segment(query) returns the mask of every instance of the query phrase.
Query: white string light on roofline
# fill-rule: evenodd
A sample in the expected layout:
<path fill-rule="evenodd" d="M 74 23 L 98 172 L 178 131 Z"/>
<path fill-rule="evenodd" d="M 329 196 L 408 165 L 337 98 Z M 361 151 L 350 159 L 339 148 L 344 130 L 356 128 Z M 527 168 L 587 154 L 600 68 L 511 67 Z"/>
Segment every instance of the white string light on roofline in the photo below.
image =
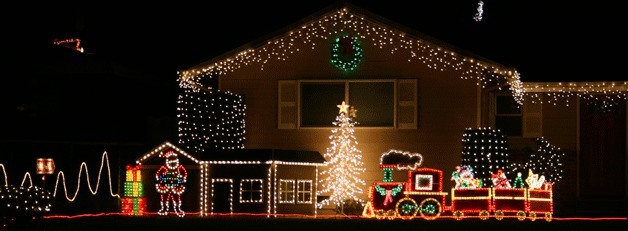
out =
<path fill-rule="evenodd" d="M 513 86 L 519 86 L 516 71 L 463 56 L 454 52 L 424 40 L 408 36 L 404 32 L 389 28 L 380 23 L 366 19 L 366 17 L 351 11 L 347 8 L 339 10 L 323 16 L 317 21 L 305 24 L 281 37 L 269 41 L 265 44 L 255 48 L 251 48 L 238 53 L 233 56 L 199 68 L 179 72 L 179 79 L 181 88 L 195 88 L 202 78 L 211 78 L 217 75 L 223 76 L 244 66 L 259 64 L 262 71 L 266 63 L 273 60 L 285 61 L 294 53 L 301 51 L 299 44 L 310 44 L 312 49 L 316 48 L 318 40 L 326 40 L 339 33 L 354 33 L 365 42 L 370 42 L 381 49 L 389 48 L 391 54 L 406 54 L 409 62 L 418 62 L 424 64 L 429 68 L 442 71 L 449 70 L 462 71 L 461 79 L 478 79 L 477 84 L 483 86 L 505 82 Z M 515 90 L 513 96 L 523 91 Z M 520 95 L 515 99 L 521 99 Z"/>
<path fill-rule="evenodd" d="M 353 32 L 365 43 L 370 42 L 381 49 L 388 48 L 392 54 L 406 54 L 409 62 L 419 62 L 432 69 L 441 71 L 450 70 L 461 71 L 460 79 L 477 79 L 476 84 L 483 87 L 507 84 L 516 102 L 521 105 L 524 99 L 524 95 L 539 95 L 521 82 L 520 75 L 515 69 L 504 67 L 467 57 L 424 40 L 407 35 L 404 32 L 389 28 L 381 23 L 369 19 L 346 8 L 339 10 L 323 16 L 316 21 L 305 24 L 289 32 L 283 36 L 270 40 L 265 44 L 258 47 L 247 49 L 230 57 L 201 67 L 179 72 L 180 87 L 197 89 L 201 79 L 219 76 L 224 76 L 244 66 L 258 64 L 263 71 L 265 64 L 272 60 L 285 61 L 293 54 L 300 51 L 299 44 L 311 44 L 311 49 L 315 49 L 318 42 L 322 42 L 339 33 Z M 567 87 L 557 88 L 555 92 L 547 92 L 554 99 L 569 97 L 575 95 L 582 97 L 601 100 L 604 105 L 613 105 L 617 98 L 626 99 L 626 86 L 620 90 L 613 90 L 612 86 L 608 85 L 586 91 L 581 91 Z M 539 103 L 538 99 L 533 103 Z"/>
<path fill-rule="evenodd" d="M 570 99 L 580 98 L 586 100 L 589 102 L 598 103 L 603 108 L 610 108 L 617 104 L 620 100 L 625 100 L 628 96 L 628 81 L 622 82 L 574 82 L 564 83 L 560 82 L 556 83 L 525 83 L 522 88 L 527 96 L 526 99 L 533 103 L 546 103 L 556 105 L 562 101 L 566 107 L 577 102 L 571 102 Z"/>

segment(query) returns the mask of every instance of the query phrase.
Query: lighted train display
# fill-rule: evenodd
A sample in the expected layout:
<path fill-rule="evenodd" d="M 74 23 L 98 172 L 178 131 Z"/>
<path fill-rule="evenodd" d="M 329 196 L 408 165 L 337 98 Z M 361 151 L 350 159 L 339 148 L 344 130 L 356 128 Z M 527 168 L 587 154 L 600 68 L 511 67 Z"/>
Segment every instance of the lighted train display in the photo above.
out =
<path fill-rule="evenodd" d="M 476 188 L 456 187 L 451 189 L 451 204 L 447 205 L 448 192 L 443 192 L 443 171 L 431 168 L 417 168 L 421 163 L 421 158 L 419 154 L 414 165 L 380 164 L 384 176 L 382 182 L 373 182 L 368 192 L 369 199 L 364 208 L 363 217 L 382 219 L 412 219 L 418 217 L 428 220 L 436 219 L 445 214 L 459 220 L 465 218 L 479 218 L 484 220 L 493 217 L 498 220 L 508 217 L 515 217 L 520 220 L 528 219 L 536 220 L 537 216 L 543 216 L 546 221 L 551 221 L 553 212 L 552 190 L 551 185 L 545 184 L 544 188 L 537 189 L 527 188 L 514 188 L 482 187 Z M 407 170 L 407 181 L 392 181 L 393 171 Z"/>

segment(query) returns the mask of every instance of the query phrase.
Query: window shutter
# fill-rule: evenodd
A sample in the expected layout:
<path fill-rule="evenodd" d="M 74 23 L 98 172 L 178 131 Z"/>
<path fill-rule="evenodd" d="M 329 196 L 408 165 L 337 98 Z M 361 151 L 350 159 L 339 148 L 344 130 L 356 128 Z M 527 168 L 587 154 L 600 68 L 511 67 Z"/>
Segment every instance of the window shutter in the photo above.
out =
<path fill-rule="evenodd" d="M 542 130 L 542 107 L 543 105 L 539 102 L 532 103 L 530 99 L 525 99 L 522 108 L 523 137 L 540 137 L 543 135 Z"/>
<path fill-rule="evenodd" d="M 297 103 L 298 96 L 297 91 L 297 80 L 280 80 L 278 83 L 278 129 L 296 129 L 297 125 L 298 118 Z"/>
<path fill-rule="evenodd" d="M 417 89 L 418 81 L 417 79 L 399 79 L 397 85 L 397 128 L 402 129 L 416 129 L 418 124 L 417 117 L 417 111 L 418 93 Z"/>
<path fill-rule="evenodd" d="M 496 118 L 495 120 L 496 114 L 496 97 L 497 97 L 495 93 L 490 93 L 488 103 L 488 125 L 493 128 L 496 128 Z"/>

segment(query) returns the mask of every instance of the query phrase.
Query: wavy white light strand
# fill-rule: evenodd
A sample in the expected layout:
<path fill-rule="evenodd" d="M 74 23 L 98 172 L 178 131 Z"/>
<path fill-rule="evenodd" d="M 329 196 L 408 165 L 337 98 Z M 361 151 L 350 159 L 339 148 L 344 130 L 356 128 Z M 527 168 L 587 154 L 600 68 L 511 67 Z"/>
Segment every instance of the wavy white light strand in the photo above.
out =
<path fill-rule="evenodd" d="M 32 178 L 29 172 L 26 172 L 20 185 L 21 186 L 23 187 L 25 182 L 26 182 L 27 177 L 29 180 L 30 186 L 28 187 L 32 187 L 33 185 Z M 7 187 L 9 186 L 8 182 L 8 178 L 5 167 L 4 165 L 0 163 L 0 167 L 2 167 L 2 172 L 4 177 L 5 187 Z"/>
<path fill-rule="evenodd" d="M 88 170 L 86 162 L 82 162 L 80 167 L 77 185 L 77 188 L 72 199 L 68 195 L 68 191 L 66 185 L 65 175 L 62 170 L 58 172 L 56 181 L 54 189 L 53 197 L 56 197 L 58 186 L 59 180 L 59 176 L 61 176 L 63 180 L 63 185 L 65 193 L 65 196 L 68 201 L 73 202 L 76 198 L 80 188 L 81 176 L 84 167 L 86 172 L 87 180 L 88 187 L 92 194 L 92 196 L 96 194 L 98 190 L 101 177 L 102 171 L 105 161 L 106 161 L 109 180 L 110 193 L 112 197 L 120 198 L 119 194 L 114 194 L 113 191 L 110 166 L 107 153 L 104 152 L 101 159 L 101 163 L 99 171 L 98 178 L 95 189 L 96 190 L 92 189 Z M 29 179 L 30 187 L 34 186 L 30 172 L 26 172 L 20 185 L 23 187 L 25 182 L 27 178 Z M 5 186 L 8 186 L 8 178 L 4 164 L 0 164 L 4 176 Z"/>
<path fill-rule="evenodd" d="M 68 197 L 68 191 L 66 185 L 65 175 L 64 175 L 63 171 L 58 171 L 57 178 L 54 189 L 53 197 L 56 197 L 58 186 L 59 180 L 59 176 L 61 176 L 63 180 L 63 185 L 66 199 L 71 202 L 75 200 L 80 189 L 81 175 L 83 168 L 85 169 L 87 180 L 88 187 L 92 195 L 96 195 L 98 190 L 101 177 L 102 171 L 105 161 L 107 162 L 107 170 L 109 178 L 110 196 L 120 198 L 119 194 L 114 194 L 112 185 L 111 176 L 111 172 L 107 152 L 104 152 L 101 159 L 101 163 L 98 176 L 98 181 L 97 179 L 95 190 L 93 190 L 91 185 L 90 180 L 87 164 L 84 162 L 81 163 L 79 172 L 78 176 L 77 187 L 73 197 L 72 198 Z"/>
<path fill-rule="evenodd" d="M 24 176 L 20 186 L 22 186 L 23 187 L 27 177 L 28 177 L 30 184 L 29 188 L 30 187 L 34 186 L 33 185 L 32 178 L 29 172 L 26 172 Z"/>
<path fill-rule="evenodd" d="M 0 167 L 2 167 L 3 175 L 4 173 L 4 178 L 5 186 L 9 187 L 8 186 L 8 178 L 6 172 L 5 167 L 4 165 L 0 163 Z"/>

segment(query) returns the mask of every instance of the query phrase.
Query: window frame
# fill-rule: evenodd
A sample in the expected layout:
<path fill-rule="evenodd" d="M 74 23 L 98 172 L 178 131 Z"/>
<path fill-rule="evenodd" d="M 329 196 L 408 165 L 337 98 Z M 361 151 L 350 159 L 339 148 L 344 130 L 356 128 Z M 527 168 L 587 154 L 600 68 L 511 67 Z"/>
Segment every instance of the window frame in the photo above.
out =
<path fill-rule="evenodd" d="M 295 187 L 296 189 L 295 182 L 297 182 L 293 179 L 280 179 L 279 182 L 278 192 L 277 192 L 279 195 L 278 200 L 279 198 L 279 204 L 294 204 L 295 202 Z M 291 189 L 284 189 L 284 183 L 291 183 L 292 185 Z M 289 192 L 292 196 L 292 198 L 288 200 L 284 200 L 287 198 L 285 198 Z"/>
<path fill-rule="evenodd" d="M 397 112 L 398 108 L 397 101 L 398 87 L 398 83 L 397 79 L 340 79 L 336 80 L 297 80 L 297 129 L 328 129 L 334 127 L 330 120 L 329 126 L 303 126 L 302 121 L 302 109 L 303 105 L 302 98 L 302 83 L 343 83 L 345 87 L 344 94 L 344 101 L 351 106 L 351 102 L 349 101 L 350 95 L 350 83 L 361 82 L 370 82 L 374 83 L 389 82 L 393 84 L 393 96 L 392 100 L 393 106 L 393 111 L 392 126 L 360 126 L 359 124 L 354 127 L 354 129 L 394 129 L 398 127 L 398 118 Z M 357 117 L 359 123 L 359 117 L 360 109 L 356 109 L 358 110 Z"/>
<path fill-rule="evenodd" d="M 497 107 L 498 97 L 511 97 L 512 99 L 512 95 L 506 92 L 494 92 L 492 95 L 491 99 L 490 110 L 490 118 L 491 116 L 490 123 L 491 127 L 498 129 L 496 125 L 496 121 L 498 117 L 519 117 L 521 120 L 521 124 L 520 122 L 519 126 L 521 130 L 521 134 L 516 136 L 507 134 L 508 137 L 524 137 L 524 130 L 523 132 L 524 124 L 523 120 L 524 118 L 524 113 L 523 108 L 521 105 L 519 108 L 519 113 L 517 114 L 497 114 Z"/>
<path fill-rule="evenodd" d="M 239 202 L 242 203 L 263 203 L 263 180 L 261 179 L 241 179 L 240 182 L 240 190 Z M 253 185 L 252 182 L 256 181 L 260 182 L 259 186 L 260 184 L 259 190 L 255 189 L 253 189 Z M 253 193 L 257 193 L 255 192 L 259 192 L 260 195 L 259 200 L 254 200 L 253 197 Z M 245 182 L 250 182 L 250 187 L 246 189 L 243 188 L 243 183 Z M 250 193 L 248 199 L 243 199 L 243 195 L 246 193 Z"/>
<path fill-rule="evenodd" d="M 528 97 L 525 97 L 523 105 L 519 106 L 520 110 L 519 114 L 499 114 L 502 116 L 515 116 L 519 115 L 521 119 L 520 127 L 521 131 L 521 134 L 517 136 L 509 135 L 507 134 L 509 138 L 526 138 L 541 137 L 543 133 L 543 111 L 542 102 L 541 105 L 532 105 L 532 103 Z M 490 96 L 489 113 L 489 125 L 494 128 L 496 128 L 497 108 L 497 98 L 504 96 L 509 97 L 513 96 L 508 92 L 491 92 Z M 529 129 L 529 127 L 535 119 L 538 121 L 538 130 Z M 538 102 L 535 104 L 539 104 Z"/>
<path fill-rule="evenodd" d="M 313 181 L 311 180 L 297 180 L 296 200 L 297 204 L 312 204 L 313 202 L 313 198 L 312 194 L 313 188 Z M 301 183 L 304 183 L 304 185 L 308 183 L 309 183 L 309 190 L 302 190 Z M 309 194 L 309 201 L 301 200 L 300 199 L 302 194 L 304 199 L 306 194 Z"/>

